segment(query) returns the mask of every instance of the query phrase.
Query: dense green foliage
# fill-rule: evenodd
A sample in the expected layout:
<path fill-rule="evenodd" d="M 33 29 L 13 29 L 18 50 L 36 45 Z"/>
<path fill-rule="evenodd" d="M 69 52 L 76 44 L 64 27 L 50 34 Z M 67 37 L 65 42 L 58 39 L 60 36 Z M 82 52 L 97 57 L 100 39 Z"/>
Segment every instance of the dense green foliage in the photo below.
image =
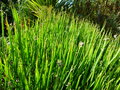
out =
<path fill-rule="evenodd" d="M 84 18 L 88 19 L 96 24 L 98 24 L 102 29 L 103 24 L 106 23 L 105 28 L 106 32 L 112 32 L 113 35 L 118 34 L 120 34 L 120 1 L 118 0 L 17 0 L 3 0 L 1 1 L 0 2 L 1 5 L 1 2 L 4 4 L 4 11 L 6 15 L 7 13 L 7 17 L 11 18 L 10 20 L 9 18 L 9 23 L 13 22 L 10 6 L 13 6 L 17 8 L 18 12 L 18 13 L 22 15 L 21 17 L 26 17 L 31 20 L 37 19 L 35 18 L 37 17 L 44 16 L 44 14 L 49 15 L 49 13 L 46 13 L 46 9 L 50 7 L 52 10 L 61 11 L 61 9 L 65 11 L 67 11 L 67 13 L 73 14 L 80 17 L 79 18 L 79 19 Z M 5 15 L 4 16 L 5 18 Z"/>
<path fill-rule="evenodd" d="M 88 18 L 92 21 L 99 24 L 100 26 L 101 27 L 102 27 L 104 22 L 106 22 L 105 30 L 106 28 L 106 30 L 111 29 L 112 29 L 112 33 L 114 34 L 116 33 L 120 33 L 120 29 L 117 28 L 120 27 L 120 1 L 118 0 L 74 0 L 74 2 L 75 2 L 73 7 L 72 8 L 73 10 L 71 11 L 75 11 L 76 15 L 78 15 L 83 18 L 84 17 Z"/>
<path fill-rule="evenodd" d="M 21 14 L 21 17 L 26 15 L 23 15 L 20 13 L 23 13 L 21 12 L 26 13 L 22 11 L 26 11 L 22 9 L 25 9 L 23 8 L 24 6 L 25 1 L 24 0 L 20 0 L 18 3 L 18 0 L 0 0 L 0 15 L 1 17 L 1 13 L 3 10 L 4 14 L 3 12 L 3 18 L 4 28 L 5 36 L 8 36 L 8 33 L 6 24 L 6 20 L 4 19 L 8 18 L 8 24 L 12 25 L 13 23 L 13 18 L 11 8 L 15 7 L 17 10 L 20 15 Z M 2 34 L 2 30 L 1 21 L 2 21 L 0 17 L 0 36 L 0 38 Z"/>
<path fill-rule="evenodd" d="M 68 90 L 73 89 L 77 90 L 82 89 L 86 90 L 90 89 L 97 90 L 120 90 L 120 83 L 119 85 L 120 79 L 120 41 L 119 43 L 120 38 L 114 40 L 104 34 L 101 35 L 98 29 L 89 22 L 84 20 L 79 21 L 72 16 L 72 22 L 68 17 L 67 19 L 68 15 L 64 13 L 58 14 L 52 13 L 50 17 L 46 17 L 46 19 L 38 19 L 34 26 L 30 27 L 26 25 L 26 20 L 22 21 L 19 18 L 18 14 L 14 8 L 13 12 L 15 24 L 14 29 L 15 27 L 15 35 L 11 35 L 11 26 L 8 26 L 9 35 L 7 39 L 3 36 L 1 39 L 0 54 L 0 89 L 22 89 L 27 90 L 31 89 L 36 90 L 36 89 L 41 90 L 61 90 L 65 89 Z M 22 26 L 21 23 L 25 23 Z"/>
<path fill-rule="evenodd" d="M 1 7 L 0 14 L 0 35 L 1 33 L 0 42 L 0 90 L 12 90 L 16 89 L 25 90 L 83 90 L 120 90 L 120 36 L 115 35 L 113 39 L 112 34 L 117 34 L 113 32 L 109 32 L 106 34 L 104 30 L 108 26 L 114 25 L 111 27 L 119 34 L 116 29 L 119 25 L 119 11 L 119 7 L 116 7 L 119 2 L 118 0 L 65 0 L 61 0 L 61 2 L 58 0 L 24 0 L 12 2 L 16 0 L 5 0 L 0 3 Z M 96 23 L 100 24 L 100 28 L 95 24 Z M 9 33 L 5 38 L 6 31 Z M 93 23 L 90 22 L 93 21 Z"/>

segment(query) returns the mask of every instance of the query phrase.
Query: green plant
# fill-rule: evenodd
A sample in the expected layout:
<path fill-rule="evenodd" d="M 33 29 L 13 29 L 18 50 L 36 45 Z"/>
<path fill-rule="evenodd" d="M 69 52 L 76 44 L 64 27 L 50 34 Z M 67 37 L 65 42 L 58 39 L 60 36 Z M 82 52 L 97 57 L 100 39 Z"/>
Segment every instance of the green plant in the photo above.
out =
<path fill-rule="evenodd" d="M 51 7 L 49 4 L 49 6 L 42 4 L 42 6 L 40 2 L 38 2 L 39 0 L 35 2 L 34 0 L 31 1 L 29 0 L 27 2 L 28 9 L 30 9 L 34 16 L 36 16 L 38 18 L 45 18 L 45 16 L 48 17 L 46 16 L 50 16 L 53 8 L 51 4 Z"/>
<path fill-rule="evenodd" d="M 120 78 L 120 46 L 119 37 L 114 40 L 110 37 L 108 38 L 105 34 L 101 34 L 97 28 L 97 27 L 93 25 L 89 22 L 85 20 L 80 21 L 72 17 L 71 21 L 66 13 L 60 13 L 56 15 L 53 11 L 50 17 L 46 17 L 46 20 L 41 20 L 45 18 L 39 18 L 34 25 L 30 27 L 26 25 L 26 20 L 24 20 L 24 26 L 21 26 L 21 21 L 19 18 L 17 11 L 14 8 L 12 11 L 15 23 L 15 35 L 11 35 L 10 25 L 8 26 L 9 30 L 9 34 L 8 41 L 3 36 L 2 42 L 4 43 L 0 47 L 0 89 L 23 89 L 27 90 L 31 89 L 36 90 L 51 90 L 49 89 L 57 90 L 62 89 L 60 90 L 67 89 L 65 90 L 73 89 L 77 90 L 81 89 L 108 90 L 112 90 L 114 89 L 119 90 L 120 86 L 119 84 Z"/>
<path fill-rule="evenodd" d="M 100 27 L 101 29 L 103 26 L 104 22 L 106 22 L 106 27 L 105 25 L 106 32 L 112 32 L 113 35 L 116 34 L 120 34 L 119 31 L 120 33 L 120 30 L 118 28 L 120 24 L 119 19 L 120 21 L 120 1 L 118 0 L 60 0 L 61 2 L 56 5 L 60 8 L 61 7 L 65 8 L 63 9 L 67 11 L 68 11 L 72 14 L 73 13 L 77 16 L 79 16 L 79 18 L 84 18 L 88 19 L 96 24 L 97 23 Z"/>
<path fill-rule="evenodd" d="M 59 0 L 30 0 L 28 1 L 33 1 L 39 4 L 39 5 L 46 6 L 51 6 L 49 5 L 55 6 L 58 1 Z"/>
<path fill-rule="evenodd" d="M 8 24 L 12 24 L 11 25 L 13 24 L 13 20 L 11 8 L 14 8 L 12 7 L 16 8 L 19 14 L 21 13 L 21 10 L 23 12 L 23 7 L 22 6 L 25 2 L 27 0 L 22 1 L 24 0 L 0 0 L 0 15 L 1 17 L 1 13 L 3 10 L 3 19 L 4 23 L 3 21 L 4 24 L 4 32 L 5 34 L 3 35 L 8 36 L 8 33 L 6 24 L 6 20 L 4 19 L 8 18 Z M 1 27 L 2 23 L 0 22 L 0 38 L 2 34 L 2 25 Z M 21 17 L 25 16 L 24 15 L 23 13 L 22 15 Z M 0 21 L 2 21 L 1 18 L 0 19 Z"/>

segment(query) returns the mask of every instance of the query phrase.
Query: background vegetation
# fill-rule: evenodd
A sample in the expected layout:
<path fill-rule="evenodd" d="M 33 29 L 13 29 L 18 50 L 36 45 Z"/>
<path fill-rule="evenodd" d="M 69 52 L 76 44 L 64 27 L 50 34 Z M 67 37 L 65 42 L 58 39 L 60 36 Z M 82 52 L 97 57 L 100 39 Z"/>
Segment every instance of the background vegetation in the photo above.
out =
<path fill-rule="evenodd" d="M 111 36 L 115 34 L 119 34 L 118 29 L 111 29 L 116 31 L 110 32 L 108 28 L 106 28 L 108 23 L 115 23 L 110 25 L 116 25 L 115 28 L 119 27 L 119 9 L 110 10 L 110 8 L 105 9 L 106 5 L 111 5 L 115 7 L 119 2 L 118 0 L 114 1 L 112 0 L 108 2 L 101 0 L 93 1 L 95 0 L 62 0 L 61 2 L 57 0 L 24 0 L 13 2 L 12 0 L 8 2 L 7 0 L 6 1 L 7 3 L 0 1 L 1 5 L 1 26 L 0 49 L 0 89 L 6 90 L 6 89 L 10 90 L 14 89 L 37 90 L 70 90 L 70 89 L 77 90 L 112 90 L 119 90 L 120 88 L 120 36 Z M 110 18 L 111 16 L 111 22 L 108 22 Z M 97 22 L 100 26 L 96 25 Z M 89 3 L 90 7 L 87 7 Z M 97 7 L 98 3 L 100 7 Z M 102 9 L 99 8 L 102 7 Z M 11 18 L 11 20 L 8 19 Z"/>
<path fill-rule="evenodd" d="M 60 10 L 66 11 L 70 14 L 74 14 L 74 15 L 79 17 L 79 19 L 83 19 L 84 18 L 88 19 L 92 22 L 99 25 L 101 29 L 104 23 L 106 24 L 105 27 L 106 32 L 112 32 L 113 35 L 118 34 L 120 34 L 120 1 L 118 0 L 8 0 L 1 0 L 0 3 L 2 3 L 3 9 L 4 11 L 10 19 L 9 18 L 9 23 L 13 22 L 12 20 L 12 16 L 10 7 L 14 5 L 15 6 L 19 14 L 21 13 L 22 16 L 20 17 L 29 17 L 27 18 L 33 21 L 37 17 L 38 17 L 46 15 L 50 15 L 50 13 L 46 13 L 46 8 L 47 9 L 48 9 L 47 11 L 50 11 L 54 9 L 57 11 L 62 11 Z"/>

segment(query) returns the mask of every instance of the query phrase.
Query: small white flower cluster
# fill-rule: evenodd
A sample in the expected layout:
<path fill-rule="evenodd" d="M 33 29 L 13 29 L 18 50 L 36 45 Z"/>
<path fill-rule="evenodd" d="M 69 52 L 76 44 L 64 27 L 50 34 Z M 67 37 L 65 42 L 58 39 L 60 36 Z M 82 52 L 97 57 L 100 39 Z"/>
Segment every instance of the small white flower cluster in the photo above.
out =
<path fill-rule="evenodd" d="M 62 66 L 63 65 L 62 60 L 60 60 L 58 59 L 56 63 L 57 63 L 58 66 Z"/>
<path fill-rule="evenodd" d="M 84 42 L 80 41 L 78 45 L 78 47 L 83 47 L 84 46 Z"/>

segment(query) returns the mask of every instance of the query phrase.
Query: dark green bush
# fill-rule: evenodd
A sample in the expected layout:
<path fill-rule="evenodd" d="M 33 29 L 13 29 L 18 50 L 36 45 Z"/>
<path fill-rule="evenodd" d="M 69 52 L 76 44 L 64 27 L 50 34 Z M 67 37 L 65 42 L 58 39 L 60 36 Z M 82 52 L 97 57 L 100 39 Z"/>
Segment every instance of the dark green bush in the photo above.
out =
<path fill-rule="evenodd" d="M 120 1 L 118 0 L 61 0 L 61 2 L 57 4 L 57 9 L 58 7 L 60 8 L 62 7 L 63 8 L 72 14 L 73 13 L 77 16 L 79 16 L 79 18 L 86 18 L 95 23 L 99 24 L 100 26 L 100 28 L 102 28 L 104 23 L 106 22 L 105 28 L 106 30 L 106 32 L 110 32 L 110 29 L 113 34 L 119 33 L 118 34 L 120 33 L 120 29 L 117 27 L 120 27 Z"/>

